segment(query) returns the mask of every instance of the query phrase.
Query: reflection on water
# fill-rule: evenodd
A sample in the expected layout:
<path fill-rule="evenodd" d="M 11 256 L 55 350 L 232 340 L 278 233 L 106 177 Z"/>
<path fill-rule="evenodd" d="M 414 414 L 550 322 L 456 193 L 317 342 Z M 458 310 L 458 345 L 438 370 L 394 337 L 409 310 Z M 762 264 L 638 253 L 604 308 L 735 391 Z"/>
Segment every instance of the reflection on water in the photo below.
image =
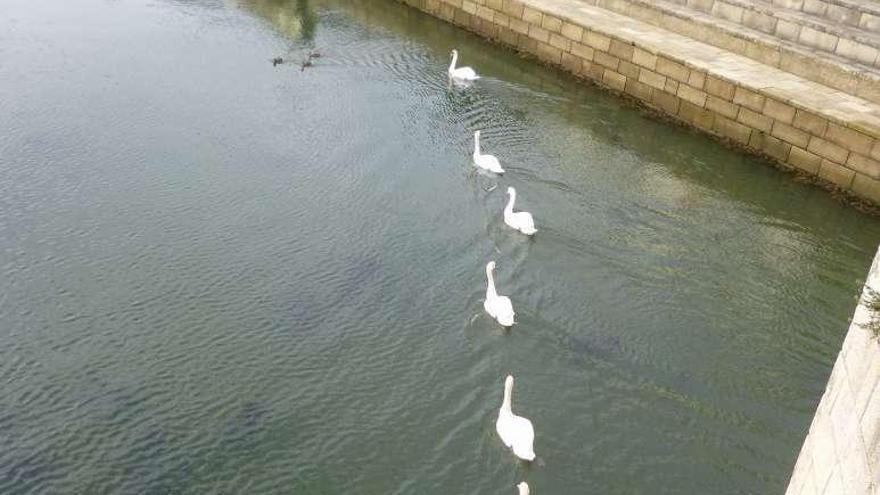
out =
<path fill-rule="evenodd" d="M 696 134 L 658 122 L 595 89 L 392 1 L 162 0 L 139 2 L 6 0 L 0 20 L 0 391 L 0 493 L 514 493 L 514 483 L 527 479 L 535 493 L 781 493 L 824 385 L 880 233 L 878 221 L 835 203 L 827 194 Z M 495 436 L 493 423 L 506 373 L 517 376 L 516 410 L 534 420 L 541 466 L 516 464 Z M 482 314 L 487 260 L 498 261 L 497 281 L 516 306 L 519 324 L 506 333 Z M 542 231 L 532 240 L 509 231 L 500 218 L 508 185 L 517 187 L 522 208 L 534 213 Z M 474 129 L 509 172 L 500 179 L 473 174 L 470 156 Z M 467 90 L 448 86 L 444 73 L 452 47 L 485 77 Z M 273 68 L 270 58 L 314 47 L 323 55 L 309 71 L 288 63 Z"/>

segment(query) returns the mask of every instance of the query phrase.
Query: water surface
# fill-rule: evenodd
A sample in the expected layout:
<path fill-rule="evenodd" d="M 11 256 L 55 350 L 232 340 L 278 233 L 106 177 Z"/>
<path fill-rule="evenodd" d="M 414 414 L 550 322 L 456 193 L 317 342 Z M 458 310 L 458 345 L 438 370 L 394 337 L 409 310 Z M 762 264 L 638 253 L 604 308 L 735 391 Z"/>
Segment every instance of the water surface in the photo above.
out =
<path fill-rule="evenodd" d="M 782 493 L 846 328 L 858 290 L 880 236 L 880 222 L 837 203 L 826 193 L 692 132 L 655 121 L 592 88 L 389 0 L 342 1 L 220 0 L 4 0 L 0 6 L 0 440 L 1 493 L 214 493 L 381 494 L 514 493 L 514 483 L 527 479 L 535 494 Z M 503 449 L 493 430 L 504 376 L 515 374 L 514 409 L 535 421 L 539 464 L 524 467 Z M 520 323 L 507 333 L 483 315 L 484 264 L 497 259 L 499 289 L 513 299 Z M 540 233 L 532 240 L 504 228 L 500 214 L 510 185 L 518 188 L 521 207 L 535 213 Z M 469 163 L 472 131 L 478 129 L 509 172 L 502 179 L 475 174 Z M 485 77 L 467 90 L 449 87 L 443 73 L 453 46 Z M 314 67 L 301 71 L 298 63 L 312 47 L 322 52 Z M 275 68 L 268 60 L 279 55 L 292 62 Z"/>

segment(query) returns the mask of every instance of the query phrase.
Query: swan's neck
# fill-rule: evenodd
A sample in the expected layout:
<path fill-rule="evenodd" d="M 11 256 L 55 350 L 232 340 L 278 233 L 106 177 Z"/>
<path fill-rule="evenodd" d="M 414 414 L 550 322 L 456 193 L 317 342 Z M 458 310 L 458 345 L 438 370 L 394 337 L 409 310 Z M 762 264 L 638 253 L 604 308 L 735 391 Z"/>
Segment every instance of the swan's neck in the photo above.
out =
<path fill-rule="evenodd" d="M 479 134 L 475 134 L 474 139 L 474 153 L 475 155 L 479 155 L 481 154 L 480 149 L 480 138 Z"/>
<path fill-rule="evenodd" d="M 493 274 L 491 268 L 487 268 L 486 273 L 487 277 L 487 281 L 486 300 L 491 299 L 497 297 L 497 293 L 495 287 Z"/>
<path fill-rule="evenodd" d="M 507 383 L 506 381 L 504 391 L 503 401 L 501 409 L 511 413 L 512 389 L 512 383 Z"/>
<path fill-rule="evenodd" d="M 453 53 L 452 56 L 451 62 L 449 67 L 449 71 L 450 73 L 454 71 L 455 69 L 456 64 L 457 60 L 457 53 Z"/>
<path fill-rule="evenodd" d="M 516 193 L 514 192 L 510 192 L 509 195 L 509 200 L 504 210 L 504 213 L 508 215 L 512 214 L 513 212 L 514 203 L 516 198 Z"/>

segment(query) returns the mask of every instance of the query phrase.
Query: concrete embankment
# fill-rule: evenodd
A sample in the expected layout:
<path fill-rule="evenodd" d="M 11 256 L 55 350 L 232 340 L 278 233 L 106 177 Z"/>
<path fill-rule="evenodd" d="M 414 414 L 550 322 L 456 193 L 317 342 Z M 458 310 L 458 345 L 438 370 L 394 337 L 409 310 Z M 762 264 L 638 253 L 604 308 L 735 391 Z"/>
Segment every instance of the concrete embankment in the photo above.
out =
<path fill-rule="evenodd" d="M 868 303 L 880 289 L 880 251 L 877 252 L 860 301 L 805 440 L 802 447 L 786 492 L 787 495 L 839 494 L 856 495 L 880 495 L 880 345 L 873 329 L 878 316 L 868 309 Z"/>
<path fill-rule="evenodd" d="M 878 9 L 843 0 L 815 2 L 819 7 L 805 7 L 803 0 L 691 0 L 399 0 L 410 5 L 536 57 L 634 99 L 657 112 L 725 140 L 752 153 L 763 155 L 784 166 L 874 205 L 880 205 L 880 21 Z"/>

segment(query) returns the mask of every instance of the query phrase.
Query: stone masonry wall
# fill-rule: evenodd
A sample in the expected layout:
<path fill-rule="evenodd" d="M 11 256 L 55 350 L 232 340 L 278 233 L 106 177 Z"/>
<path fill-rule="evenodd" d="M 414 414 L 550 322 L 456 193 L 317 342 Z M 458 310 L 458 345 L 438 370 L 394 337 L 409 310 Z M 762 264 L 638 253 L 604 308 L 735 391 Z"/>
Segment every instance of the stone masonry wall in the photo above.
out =
<path fill-rule="evenodd" d="M 855 312 L 854 317 L 799 455 L 785 495 L 829 495 L 833 494 L 860 495 L 880 495 L 880 343 L 866 327 L 870 314 L 864 303 L 870 289 L 880 290 L 880 250 L 871 268 L 862 299 Z"/>
<path fill-rule="evenodd" d="M 880 129 L 847 121 L 837 111 L 834 118 L 811 111 L 776 92 L 746 87 L 743 81 L 697 68 L 685 57 L 659 51 L 654 47 L 640 44 L 626 38 L 626 30 L 615 30 L 613 25 L 591 26 L 567 17 L 558 0 L 399 0 L 407 4 L 560 67 L 578 76 L 587 78 L 614 91 L 627 94 L 649 107 L 676 120 L 732 142 L 752 152 L 766 156 L 789 168 L 797 169 L 876 205 L 880 205 Z"/>

